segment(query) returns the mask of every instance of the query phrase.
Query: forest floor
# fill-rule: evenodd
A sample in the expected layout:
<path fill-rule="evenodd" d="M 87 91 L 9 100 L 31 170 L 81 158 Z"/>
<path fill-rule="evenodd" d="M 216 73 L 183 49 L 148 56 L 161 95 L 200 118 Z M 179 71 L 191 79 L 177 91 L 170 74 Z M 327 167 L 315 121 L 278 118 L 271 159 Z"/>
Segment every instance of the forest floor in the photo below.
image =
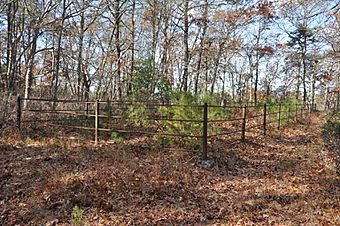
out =
<path fill-rule="evenodd" d="M 136 138 L 115 144 L 102 144 L 99 148 L 79 137 L 61 133 L 52 138 L 40 131 L 30 131 L 30 136 L 7 133 L 0 138 L 0 225 L 154 225 L 340 225 L 340 182 L 333 154 L 321 137 L 322 120 L 315 116 L 308 122 L 294 124 L 280 131 L 273 132 L 265 138 L 260 138 L 244 143 L 227 144 L 220 140 L 209 146 L 213 148 L 209 157 L 215 161 L 214 167 L 205 168 L 198 164 L 199 152 L 174 148 L 165 149 L 153 144 L 150 138 Z"/>

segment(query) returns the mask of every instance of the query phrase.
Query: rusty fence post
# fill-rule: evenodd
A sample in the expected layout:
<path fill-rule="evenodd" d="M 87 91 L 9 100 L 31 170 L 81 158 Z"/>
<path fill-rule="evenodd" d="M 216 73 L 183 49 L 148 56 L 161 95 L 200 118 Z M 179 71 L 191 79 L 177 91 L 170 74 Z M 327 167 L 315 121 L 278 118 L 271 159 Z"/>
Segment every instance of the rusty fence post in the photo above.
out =
<path fill-rule="evenodd" d="M 100 101 L 96 100 L 95 105 L 95 145 L 98 145 L 99 128 L 99 102 Z"/>
<path fill-rule="evenodd" d="M 108 129 L 112 130 L 111 129 L 111 124 L 112 124 L 111 122 L 112 118 L 112 114 L 111 103 L 108 97 L 107 99 L 107 106 L 108 110 L 107 108 L 108 113 L 107 111 L 108 119 Z"/>
<path fill-rule="evenodd" d="M 89 113 L 90 103 L 88 102 L 86 102 L 85 111 L 86 117 L 85 115 L 84 125 L 87 126 L 89 125 L 89 121 L 91 120 L 88 120 L 92 118 L 87 115 L 91 114 Z"/>
<path fill-rule="evenodd" d="M 279 103 L 278 119 L 278 129 L 280 129 L 281 125 L 281 103 Z"/>
<path fill-rule="evenodd" d="M 295 107 L 295 122 L 297 122 L 298 118 L 298 105 L 296 102 Z"/>
<path fill-rule="evenodd" d="M 224 98 L 222 102 L 223 108 L 226 108 L 227 102 L 226 98 L 225 100 Z"/>
<path fill-rule="evenodd" d="M 17 97 L 17 126 L 20 131 L 21 127 L 21 118 L 22 114 L 21 103 L 21 98 L 19 94 Z"/>
<path fill-rule="evenodd" d="M 309 113 L 309 109 L 308 104 L 306 104 L 304 105 L 305 117 L 308 117 Z"/>
<path fill-rule="evenodd" d="M 89 104 L 90 103 L 86 102 L 86 109 L 85 110 L 87 116 L 89 113 Z"/>
<path fill-rule="evenodd" d="M 203 150 L 202 157 L 203 159 L 207 159 L 208 145 L 208 107 L 207 103 L 204 103 L 203 110 L 203 129 L 202 138 Z"/>
<path fill-rule="evenodd" d="M 244 106 L 243 109 L 243 114 L 242 129 L 241 140 L 244 141 L 245 141 L 246 137 L 246 127 L 247 111 L 247 106 Z"/>
<path fill-rule="evenodd" d="M 264 112 L 263 123 L 263 127 L 264 137 L 267 133 L 267 127 L 266 129 L 267 125 L 267 105 L 265 102 L 264 106 L 264 110 L 263 108 Z"/>

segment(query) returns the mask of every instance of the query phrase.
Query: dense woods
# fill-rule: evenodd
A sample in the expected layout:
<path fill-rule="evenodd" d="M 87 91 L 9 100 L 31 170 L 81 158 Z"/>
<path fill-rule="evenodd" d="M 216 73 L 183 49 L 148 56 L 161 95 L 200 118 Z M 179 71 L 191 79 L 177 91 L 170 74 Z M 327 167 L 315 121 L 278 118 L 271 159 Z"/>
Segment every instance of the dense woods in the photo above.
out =
<path fill-rule="evenodd" d="M 189 92 L 195 94 L 209 93 L 221 99 L 256 102 L 268 98 L 296 97 L 304 102 L 314 103 L 316 96 L 322 95 L 322 104 L 329 98 L 329 105 L 334 105 L 339 98 L 338 92 L 331 92 L 339 86 L 339 2 L 323 0 L 251 1 L 240 0 L 234 1 L 204 0 L 200 1 L 118 0 L 98 0 L 94 1 L 80 0 L 3 0 L 0 5 L 0 88 L 2 95 L 20 94 L 26 97 L 38 97 L 78 99 L 143 99 L 152 97 L 167 98 L 172 91 Z"/>

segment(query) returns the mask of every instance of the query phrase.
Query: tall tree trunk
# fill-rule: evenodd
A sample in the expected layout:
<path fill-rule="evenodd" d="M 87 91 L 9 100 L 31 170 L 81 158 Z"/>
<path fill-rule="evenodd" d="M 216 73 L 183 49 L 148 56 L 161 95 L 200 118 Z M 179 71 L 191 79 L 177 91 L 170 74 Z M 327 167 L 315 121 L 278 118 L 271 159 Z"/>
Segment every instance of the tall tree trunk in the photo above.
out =
<path fill-rule="evenodd" d="M 231 79 L 231 83 L 232 95 L 232 99 L 234 103 L 236 101 L 235 98 L 236 97 L 235 92 L 235 87 L 236 89 L 235 84 L 235 77 L 233 71 L 230 75 Z"/>
<path fill-rule="evenodd" d="M 182 86 L 182 91 L 187 92 L 188 90 L 188 76 L 189 56 L 189 47 L 188 43 L 189 35 L 189 20 L 188 16 L 189 6 L 189 0 L 185 0 L 184 3 L 184 15 L 183 19 L 184 25 L 183 44 L 184 53 L 183 60 L 183 72 L 182 81 L 181 88 Z"/>
<path fill-rule="evenodd" d="M 303 87 L 303 103 L 306 104 L 307 100 L 307 91 L 306 76 L 307 72 L 306 67 L 306 63 L 305 56 L 303 56 L 303 75 L 302 79 Z"/>
<path fill-rule="evenodd" d="M 303 103 L 306 104 L 307 102 L 307 86 L 306 82 L 307 68 L 306 56 L 307 50 L 307 38 L 305 34 L 304 37 L 302 45 L 302 55 L 303 73 L 302 77 L 303 89 Z"/>
<path fill-rule="evenodd" d="M 151 48 L 151 65 L 152 71 L 155 71 L 156 65 L 156 52 L 158 36 L 158 5 L 157 0 L 153 0 L 151 5 L 152 11 L 151 25 L 152 29 Z"/>
<path fill-rule="evenodd" d="M 57 54 L 55 60 L 54 58 L 54 62 L 55 68 L 53 68 L 51 85 L 52 97 L 55 101 L 57 98 L 58 93 L 59 73 L 60 66 L 61 50 L 62 50 L 61 46 L 62 38 L 63 34 L 64 24 L 66 13 L 67 8 L 66 4 L 66 0 L 63 0 L 63 7 L 62 16 L 61 20 L 60 25 L 58 36 L 57 45 Z"/>
<path fill-rule="evenodd" d="M 84 90 L 82 90 L 85 82 L 83 78 L 84 77 L 83 64 L 83 50 L 84 40 L 84 36 L 85 30 L 84 32 L 85 21 L 85 17 L 84 10 L 80 15 L 80 27 L 79 40 L 78 55 L 77 70 L 77 74 L 78 78 L 77 83 L 78 99 L 82 99 L 83 98 Z"/>
<path fill-rule="evenodd" d="M 311 91 L 311 100 L 312 108 L 314 107 L 315 101 L 315 87 L 316 79 L 314 74 L 312 78 Z M 314 71 L 313 73 L 315 73 Z"/>
<path fill-rule="evenodd" d="M 259 71 L 259 65 L 260 57 L 259 53 L 261 34 L 264 28 L 262 25 L 261 25 L 258 30 L 256 37 L 256 54 L 255 58 L 256 62 L 255 63 L 255 72 L 254 89 L 254 104 L 257 105 L 258 99 L 257 95 L 258 89 Z"/>
<path fill-rule="evenodd" d="M 122 99 L 122 95 L 121 78 L 121 52 L 120 33 L 120 22 L 121 18 L 120 5 L 120 0 L 115 0 L 114 4 L 115 16 L 115 37 L 116 57 L 116 69 L 117 75 L 115 81 L 115 88 L 116 92 L 115 94 L 118 98 L 120 100 Z"/>
<path fill-rule="evenodd" d="M 16 21 L 15 17 L 18 7 L 18 1 L 10 1 L 7 6 L 7 52 L 6 61 L 7 65 L 5 77 L 6 82 L 5 85 L 7 90 L 10 91 L 14 91 L 15 89 L 15 83 L 16 79 L 15 70 L 17 62 L 16 60 L 17 48 L 17 42 L 15 41 L 16 31 Z"/>
<path fill-rule="evenodd" d="M 202 58 L 203 53 L 204 49 L 205 39 L 206 33 L 208 26 L 208 2 L 209 1 L 205 0 L 204 4 L 203 23 L 203 28 L 200 41 L 200 46 L 198 60 L 197 65 L 197 69 L 194 86 L 194 92 L 196 96 L 198 92 L 198 87 L 200 75 Z"/>
<path fill-rule="evenodd" d="M 220 59 L 221 57 L 224 45 L 224 43 L 222 40 L 219 45 L 218 53 L 217 54 L 215 59 L 213 72 L 212 76 L 212 80 L 210 93 L 213 94 L 215 86 L 215 85 L 217 78 L 218 71 Z"/>
<path fill-rule="evenodd" d="M 301 71 L 301 64 L 299 60 L 298 71 L 297 79 L 296 90 L 295 98 L 298 102 L 299 99 L 300 93 L 300 87 Z"/>
<path fill-rule="evenodd" d="M 157 79 L 156 76 L 156 57 L 157 47 L 159 32 L 159 25 L 160 21 L 159 16 L 159 1 L 155 0 L 153 0 L 151 5 L 152 11 L 152 17 L 151 21 L 152 31 L 151 53 L 151 62 L 150 68 L 152 69 L 151 71 L 151 75 L 153 79 Z M 149 89 L 148 87 L 150 93 L 153 93 L 156 87 L 155 88 L 155 83 L 151 84 L 150 83 Z"/>
<path fill-rule="evenodd" d="M 259 72 L 259 52 L 257 49 L 256 58 L 255 73 L 254 88 L 254 104 L 257 105 L 258 99 L 257 95 L 258 89 Z"/>
<path fill-rule="evenodd" d="M 35 28 L 33 32 L 33 38 L 31 43 L 30 52 L 28 56 L 26 73 L 25 74 L 25 91 L 24 95 L 25 99 L 28 99 L 30 97 L 32 81 L 33 77 L 32 71 L 33 71 L 35 55 L 36 53 L 37 44 L 37 40 L 39 35 L 39 29 Z M 26 106 L 27 102 L 25 100 L 24 104 L 24 108 L 26 108 Z"/>
<path fill-rule="evenodd" d="M 132 3 L 131 23 L 131 58 L 130 73 L 127 86 L 127 95 L 130 95 L 132 92 L 132 83 L 131 85 L 132 76 L 134 76 L 135 58 L 135 16 L 136 0 L 133 0 Z"/>
<path fill-rule="evenodd" d="M 13 40 L 12 33 L 12 28 L 14 21 L 12 18 L 14 17 L 13 13 L 12 12 L 12 5 L 15 3 L 9 2 L 7 6 L 7 45 L 6 64 L 7 68 L 6 66 L 5 83 L 5 89 L 8 90 L 9 90 L 9 81 L 12 74 L 12 38 Z"/>
<path fill-rule="evenodd" d="M 226 100 L 225 93 L 225 86 L 227 74 L 227 65 L 224 65 L 223 70 L 223 75 L 222 84 L 221 99 L 221 104 L 224 104 L 225 98 Z"/>
<path fill-rule="evenodd" d="M 244 87 L 245 85 L 244 89 L 246 89 L 251 88 L 246 85 L 248 85 L 248 81 L 253 78 L 253 60 L 252 55 L 253 57 L 253 52 L 251 49 L 251 52 L 247 53 L 249 64 L 249 78 L 246 78 L 245 82 L 244 83 Z M 247 102 L 251 101 L 252 97 L 252 90 L 250 90 L 249 94 L 249 98 L 247 95 Z M 244 102 L 244 98 L 242 98 L 243 100 Z M 245 92 L 248 93 L 248 92 L 249 91 Z M 245 96 L 244 94 L 243 96 Z"/>
<path fill-rule="evenodd" d="M 171 60 L 170 54 L 171 46 L 171 41 L 169 33 L 169 30 L 170 18 L 172 10 L 171 6 L 168 2 L 164 2 L 166 3 L 163 3 L 163 10 L 161 11 L 161 15 L 163 15 L 163 23 L 161 31 L 163 35 L 163 41 L 164 39 L 162 46 L 163 48 L 161 62 L 160 69 L 161 67 L 161 76 L 163 76 L 163 82 L 170 86 L 172 81 L 172 78 L 170 74 Z M 168 93 L 162 93 L 162 98 L 167 100 L 168 96 L 163 95 L 165 94 L 170 94 Z"/>
<path fill-rule="evenodd" d="M 204 90 L 206 94 L 208 92 L 209 76 L 209 61 L 208 56 L 206 53 L 205 60 L 205 88 Z M 212 44 L 209 44 L 209 49 L 211 45 Z"/>

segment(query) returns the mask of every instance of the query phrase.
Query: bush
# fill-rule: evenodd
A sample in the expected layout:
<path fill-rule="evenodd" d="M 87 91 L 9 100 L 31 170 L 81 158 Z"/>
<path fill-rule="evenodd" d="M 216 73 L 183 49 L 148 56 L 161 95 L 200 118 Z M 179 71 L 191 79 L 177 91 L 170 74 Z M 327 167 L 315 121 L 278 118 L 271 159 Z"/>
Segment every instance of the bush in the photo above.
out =
<path fill-rule="evenodd" d="M 340 142 L 339 144 L 340 136 L 340 112 L 332 112 L 326 116 L 326 122 L 322 127 L 322 134 L 323 138 L 329 145 L 329 150 L 333 152 L 335 157 L 337 172 L 339 175 L 340 173 Z"/>
<path fill-rule="evenodd" d="M 203 104 L 206 103 L 209 105 L 219 105 L 218 100 L 216 97 L 206 94 L 202 96 L 194 96 L 193 94 L 180 92 L 174 92 L 172 95 L 172 104 L 175 106 L 167 107 L 165 106 L 158 109 L 159 114 L 163 117 L 180 120 L 192 120 L 203 121 Z M 172 121 L 162 121 L 160 122 L 164 127 L 164 132 L 170 134 L 193 135 L 198 136 L 202 135 L 203 126 L 203 122 L 194 122 Z M 197 142 L 197 139 L 190 138 L 166 137 L 158 136 L 157 139 L 163 143 L 172 143 L 177 144 L 181 143 L 188 144 L 195 147 L 199 148 L 202 142 Z M 230 113 L 230 109 L 226 109 L 217 107 L 210 107 L 208 113 L 208 120 L 221 119 L 226 119 Z M 210 126 L 208 126 L 208 134 L 214 131 L 218 131 L 218 128 Z"/>
<path fill-rule="evenodd" d="M 274 114 L 275 112 L 279 112 L 280 108 L 280 104 L 281 106 L 281 123 L 282 125 L 287 123 L 289 122 L 288 115 L 288 113 L 289 109 L 291 112 L 291 116 L 292 118 L 294 114 L 295 116 L 296 108 L 296 104 L 298 104 L 298 102 L 295 98 L 292 98 L 288 99 L 282 100 L 275 102 L 272 101 L 267 103 L 267 110 L 269 115 L 270 113 L 270 117 L 274 118 L 274 120 L 278 120 L 278 115 Z"/>
<path fill-rule="evenodd" d="M 326 117 L 326 123 L 322 126 L 322 130 L 324 138 L 328 141 L 335 141 L 340 139 L 340 113 L 338 112 L 336 113 L 335 112 L 328 114 Z"/>
<path fill-rule="evenodd" d="M 159 107 L 158 111 L 161 117 L 170 118 L 176 120 L 186 119 L 187 120 L 202 120 L 203 108 L 198 106 L 183 106 L 186 105 L 198 105 L 197 99 L 192 95 L 188 93 L 174 93 L 174 98 L 172 102 L 173 105 L 182 105 L 180 106 L 173 106 L 169 107 L 163 106 Z M 173 121 L 169 121 L 161 120 L 160 124 L 164 126 L 164 132 L 169 134 L 192 135 L 200 135 L 202 128 L 202 123 L 190 122 Z M 182 138 L 181 139 L 170 137 L 157 136 L 157 139 L 161 141 L 162 144 L 169 143 L 192 143 L 192 139 Z"/>
<path fill-rule="evenodd" d="M 138 126 L 144 126 L 148 124 L 148 120 L 150 113 L 145 104 L 132 104 L 134 105 L 130 105 L 127 110 L 127 116 L 132 119 L 130 120 L 129 120 L 133 125 Z"/>

